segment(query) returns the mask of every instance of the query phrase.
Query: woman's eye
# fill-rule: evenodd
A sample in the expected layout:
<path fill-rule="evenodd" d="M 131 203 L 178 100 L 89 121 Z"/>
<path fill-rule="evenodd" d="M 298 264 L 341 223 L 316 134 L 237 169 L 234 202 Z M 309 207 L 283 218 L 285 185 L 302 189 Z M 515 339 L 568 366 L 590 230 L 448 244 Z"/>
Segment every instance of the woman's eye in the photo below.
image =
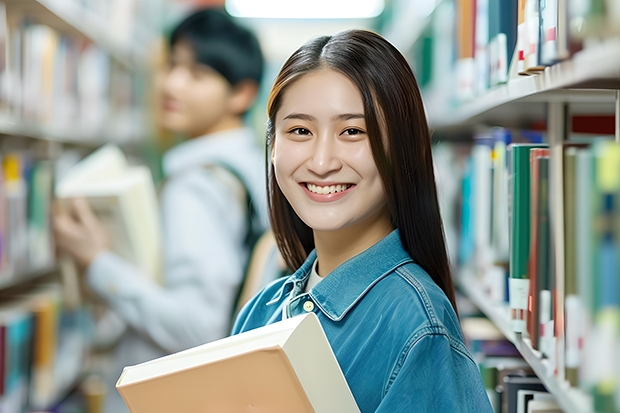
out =
<path fill-rule="evenodd" d="M 297 128 L 293 129 L 289 132 L 298 135 L 309 135 L 311 134 L 310 131 L 304 128 Z"/>
<path fill-rule="evenodd" d="M 356 135 L 363 134 L 364 132 L 358 129 L 354 128 L 349 128 L 344 131 L 343 134 L 352 135 Z"/>

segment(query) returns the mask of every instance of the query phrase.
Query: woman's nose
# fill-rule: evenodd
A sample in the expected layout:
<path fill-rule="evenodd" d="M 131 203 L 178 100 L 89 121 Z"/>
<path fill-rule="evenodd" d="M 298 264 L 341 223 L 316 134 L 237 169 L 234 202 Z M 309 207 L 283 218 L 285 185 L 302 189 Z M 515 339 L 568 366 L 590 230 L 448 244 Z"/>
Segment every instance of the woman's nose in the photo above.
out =
<path fill-rule="evenodd" d="M 311 158 L 309 160 L 309 169 L 316 174 L 322 176 L 338 170 L 342 167 L 342 163 L 338 153 L 337 143 L 335 139 L 325 134 L 321 134 L 315 141 Z"/>

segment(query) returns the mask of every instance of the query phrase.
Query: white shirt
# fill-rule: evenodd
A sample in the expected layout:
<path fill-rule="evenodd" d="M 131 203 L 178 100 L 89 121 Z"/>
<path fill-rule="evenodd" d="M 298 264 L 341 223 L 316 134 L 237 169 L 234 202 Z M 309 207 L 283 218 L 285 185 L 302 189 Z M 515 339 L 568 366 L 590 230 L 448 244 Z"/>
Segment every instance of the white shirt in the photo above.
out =
<path fill-rule="evenodd" d="M 247 231 L 247 215 L 245 203 L 239 201 L 239 194 L 219 175 L 204 165 L 223 163 L 230 165 L 243 177 L 263 223 L 267 223 L 263 151 L 257 144 L 250 129 L 238 129 L 191 140 L 178 145 L 165 154 L 163 166 L 167 178 L 161 196 L 164 270 L 163 285 L 156 284 L 129 263 L 109 251 L 100 254 L 88 269 L 87 283 L 131 327 L 125 333 L 116 349 L 116 366 L 111 379 L 117 380 L 124 366 L 138 363 L 195 346 L 227 336 L 229 332 L 234 301 L 238 293 L 249 251 L 244 250 L 243 242 Z M 126 408 L 115 390 L 111 387 L 105 412 L 127 412 Z"/>
<path fill-rule="evenodd" d="M 305 293 L 307 293 L 316 285 L 323 279 L 318 273 L 316 269 L 318 261 L 319 260 L 315 260 L 312 266 L 311 272 L 308 280 L 305 287 L 304 292 Z"/>

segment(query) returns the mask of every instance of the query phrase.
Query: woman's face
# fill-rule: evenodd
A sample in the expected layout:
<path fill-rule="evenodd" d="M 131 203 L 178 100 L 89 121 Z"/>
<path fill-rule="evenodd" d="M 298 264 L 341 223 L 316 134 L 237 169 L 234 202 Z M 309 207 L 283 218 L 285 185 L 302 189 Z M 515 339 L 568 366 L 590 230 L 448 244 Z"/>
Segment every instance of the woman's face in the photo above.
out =
<path fill-rule="evenodd" d="M 371 222 L 387 209 L 387 199 L 379 172 L 374 161 L 366 128 L 362 98 L 356 86 L 345 76 L 333 70 L 324 69 L 307 74 L 295 81 L 285 92 L 282 105 L 275 118 L 275 140 L 272 155 L 276 179 L 281 190 L 299 217 L 315 231 L 333 231 Z"/>

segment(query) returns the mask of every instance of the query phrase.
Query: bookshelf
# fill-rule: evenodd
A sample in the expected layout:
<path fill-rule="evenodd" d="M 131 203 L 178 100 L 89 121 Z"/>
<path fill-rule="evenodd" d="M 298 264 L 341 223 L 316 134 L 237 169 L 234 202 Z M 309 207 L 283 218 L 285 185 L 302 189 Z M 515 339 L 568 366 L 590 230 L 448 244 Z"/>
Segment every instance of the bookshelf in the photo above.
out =
<path fill-rule="evenodd" d="M 20 273 L 6 274 L 0 274 L 0 292 L 11 288 L 40 278 L 53 273 L 58 270 L 55 264 L 52 264 L 39 268 L 25 271 Z"/>
<path fill-rule="evenodd" d="M 449 130 L 482 122 L 493 124 L 515 124 L 545 119 L 544 104 L 551 101 L 559 102 L 574 103 L 578 112 L 580 105 L 585 110 L 592 110 L 594 105 L 596 112 L 613 113 L 616 100 L 616 89 L 620 89 L 620 39 L 608 39 L 607 41 L 595 47 L 578 52 L 570 59 L 545 68 L 542 73 L 529 76 L 520 76 L 516 74 L 506 83 L 491 89 L 483 95 L 459 104 L 455 104 L 433 92 L 425 96 L 430 127 L 436 130 Z M 520 113 L 513 113 L 516 107 Z"/>
<path fill-rule="evenodd" d="M 4 116 L 0 116 L 0 135 L 27 138 L 56 143 L 83 147 L 88 148 L 95 148 L 107 143 L 113 142 L 121 146 L 127 147 L 141 144 L 138 134 L 128 135 L 109 135 L 103 136 L 85 128 L 60 129 L 44 125 L 24 121 L 18 117 Z"/>
<path fill-rule="evenodd" d="M 450 228 L 459 242 L 457 287 L 498 327 L 539 377 L 565 413 L 611 413 L 620 408 L 620 387 L 616 386 L 618 374 L 607 362 L 618 353 L 602 353 L 604 346 L 616 349 L 620 334 L 612 327 L 609 339 L 595 334 L 606 327 L 599 314 L 620 309 L 620 300 L 601 302 L 605 288 L 615 291 L 618 275 L 603 265 L 619 262 L 617 244 L 608 247 L 617 257 L 602 262 L 603 239 L 620 230 L 603 228 L 601 222 L 620 223 L 619 208 L 605 206 L 620 198 L 620 162 L 609 127 L 615 117 L 615 141 L 620 143 L 620 19 L 610 11 L 618 3 L 612 0 L 584 1 L 588 8 L 579 10 L 566 1 L 546 2 L 539 0 L 442 0 L 430 16 L 419 20 L 418 29 L 401 32 L 418 34 L 416 39 L 405 41 L 394 31 L 404 23 L 394 22 L 387 32 L 401 47 L 412 64 L 422 90 L 429 125 L 441 145 L 454 145 L 453 157 L 465 162 L 445 172 L 451 179 L 463 172 L 463 180 L 455 184 L 460 197 L 450 200 L 459 209 L 461 225 Z M 509 149 L 509 143 L 539 143 L 541 138 L 549 149 L 540 163 L 531 148 Z M 573 132 L 575 114 L 587 121 L 596 132 Z M 514 191 L 516 176 L 526 173 L 527 186 Z M 471 142 L 471 154 L 458 146 L 466 136 Z M 515 208 L 528 211 L 521 221 L 514 221 Z M 520 325 L 510 316 L 518 311 L 526 316 Z M 527 243 L 514 242 L 513 233 L 523 233 Z M 545 176 L 529 174 L 545 163 Z M 519 167 L 515 153 L 527 154 Z M 579 271 L 574 270 L 579 255 L 582 265 Z M 601 120 L 610 121 L 605 128 L 599 128 Z M 544 312 L 540 294 L 546 294 Z M 529 67 L 529 76 L 518 74 Z M 544 218 L 545 229 L 536 221 Z M 608 175 L 610 184 L 600 184 Z M 540 181 L 547 187 L 539 191 Z M 521 281 L 525 274 L 528 285 Z"/>
<path fill-rule="evenodd" d="M 82 155 L 106 143 L 113 143 L 135 152 L 144 146 L 153 129 L 149 119 L 151 106 L 147 99 L 153 72 L 153 57 L 159 43 L 163 0 L 2 0 L 0 4 L 0 294 L 0 358 L 14 360 L 9 369 L 5 363 L 0 363 L 0 403 L 7 413 L 20 413 L 26 411 L 55 411 L 69 393 L 81 387 L 84 378 L 94 371 L 92 342 L 94 312 L 90 305 L 71 302 L 71 285 L 63 284 L 62 264 L 56 262 L 51 222 L 54 180 Z M 95 405 L 84 411 L 97 411 Z"/>
<path fill-rule="evenodd" d="M 144 46 L 132 39 L 127 40 L 119 38 L 117 28 L 109 24 L 94 11 L 86 8 L 76 0 L 6 0 L 7 7 L 9 12 L 19 11 L 25 13 L 36 22 L 41 22 L 61 32 L 85 37 L 103 49 L 112 57 L 127 68 L 133 70 L 147 70 L 147 56 Z M 138 37 L 146 38 L 154 36 L 149 34 L 147 28 L 141 25 L 135 28 L 140 33 Z"/>
<path fill-rule="evenodd" d="M 483 292 L 483 288 L 475 277 L 464 270 L 457 279 L 457 286 L 476 306 L 485 316 L 491 320 L 508 340 L 514 344 L 524 359 L 531 367 L 547 388 L 555 397 L 558 403 L 565 413 L 594 413 L 592 407 L 592 398 L 581 390 L 570 387 L 568 382 L 561 381 L 549 374 L 549 364 L 547 359 L 543 358 L 540 352 L 532 348 L 530 340 L 515 332 L 510 328 L 509 307 L 504 303 L 494 303 L 487 298 Z"/>

